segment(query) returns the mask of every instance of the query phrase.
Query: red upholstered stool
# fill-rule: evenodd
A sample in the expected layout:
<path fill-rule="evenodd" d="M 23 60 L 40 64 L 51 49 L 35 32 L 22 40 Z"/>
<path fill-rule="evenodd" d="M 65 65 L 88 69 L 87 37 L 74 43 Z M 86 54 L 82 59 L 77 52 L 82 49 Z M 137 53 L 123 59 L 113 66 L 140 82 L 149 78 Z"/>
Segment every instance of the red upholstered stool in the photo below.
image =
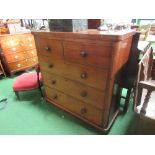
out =
<path fill-rule="evenodd" d="M 38 72 L 30 73 L 25 73 L 21 75 L 16 78 L 15 82 L 14 82 L 12 87 L 18 99 L 20 99 L 19 95 L 19 91 L 24 91 L 36 89 L 39 89 L 42 97 L 43 97 L 43 95 L 41 89 L 42 84 L 40 69 L 37 68 L 36 71 Z"/>

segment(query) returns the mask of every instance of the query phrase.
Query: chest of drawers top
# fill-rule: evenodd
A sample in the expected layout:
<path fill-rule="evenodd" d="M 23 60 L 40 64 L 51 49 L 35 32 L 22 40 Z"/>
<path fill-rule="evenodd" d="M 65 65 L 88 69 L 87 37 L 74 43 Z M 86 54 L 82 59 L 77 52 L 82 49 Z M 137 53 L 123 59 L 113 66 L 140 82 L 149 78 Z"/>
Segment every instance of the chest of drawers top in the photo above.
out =
<path fill-rule="evenodd" d="M 36 36 L 45 37 L 45 34 L 47 38 L 51 38 L 51 37 L 53 38 L 72 39 L 70 38 L 75 39 L 87 39 L 94 40 L 99 39 L 101 41 L 105 40 L 110 41 L 120 41 L 125 39 L 134 34 L 135 34 L 135 30 L 131 30 L 115 31 L 110 31 L 112 32 L 106 31 L 99 31 L 95 29 L 87 29 L 89 30 L 74 32 L 59 32 L 43 31 L 35 31 L 31 33 L 35 35 Z"/>

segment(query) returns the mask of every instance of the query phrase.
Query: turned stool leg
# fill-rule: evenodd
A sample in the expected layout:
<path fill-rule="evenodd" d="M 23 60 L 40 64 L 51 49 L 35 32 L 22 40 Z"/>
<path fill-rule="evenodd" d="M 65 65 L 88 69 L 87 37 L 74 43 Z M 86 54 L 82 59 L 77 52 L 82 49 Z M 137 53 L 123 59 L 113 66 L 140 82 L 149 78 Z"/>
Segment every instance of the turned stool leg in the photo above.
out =
<path fill-rule="evenodd" d="M 152 90 L 148 90 L 148 91 L 145 97 L 142 108 L 141 107 L 140 113 L 145 115 L 146 113 L 146 109 L 148 105 L 149 100 L 152 92 Z"/>
<path fill-rule="evenodd" d="M 16 96 L 17 96 L 18 100 L 20 100 L 19 93 L 18 91 L 14 91 Z"/>

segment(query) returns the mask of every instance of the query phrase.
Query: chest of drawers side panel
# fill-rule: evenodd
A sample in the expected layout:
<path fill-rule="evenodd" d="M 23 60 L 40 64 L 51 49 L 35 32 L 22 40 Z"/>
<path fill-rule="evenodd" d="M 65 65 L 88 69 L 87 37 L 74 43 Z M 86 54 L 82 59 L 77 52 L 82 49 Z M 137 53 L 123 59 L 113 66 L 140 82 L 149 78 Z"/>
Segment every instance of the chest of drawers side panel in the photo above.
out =
<path fill-rule="evenodd" d="M 118 104 L 115 100 L 113 101 L 112 102 L 113 97 L 114 85 L 117 79 L 115 78 L 119 77 L 120 72 L 124 65 L 127 63 L 130 52 L 131 44 L 132 40 L 132 36 L 129 36 L 131 37 L 125 39 L 125 40 L 114 43 L 112 47 L 111 68 L 110 66 L 110 68 L 107 83 L 106 96 L 108 96 L 109 97 L 105 98 L 105 105 L 107 110 L 105 111 L 104 116 L 104 121 L 106 126 L 107 126 L 110 120 L 110 118 L 113 116 L 110 117 L 110 112 L 112 109 L 112 107 L 117 109 L 118 108 Z M 111 115 L 115 114 L 113 113 L 111 114 Z"/>

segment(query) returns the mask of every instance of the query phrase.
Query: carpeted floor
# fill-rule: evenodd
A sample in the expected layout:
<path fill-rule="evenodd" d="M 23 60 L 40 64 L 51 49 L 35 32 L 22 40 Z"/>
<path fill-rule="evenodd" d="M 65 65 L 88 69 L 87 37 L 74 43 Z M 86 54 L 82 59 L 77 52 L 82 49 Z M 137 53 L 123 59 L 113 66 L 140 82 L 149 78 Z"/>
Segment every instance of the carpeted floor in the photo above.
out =
<path fill-rule="evenodd" d="M 33 135 L 48 135 L 46 134 L 54 135 L 52 134 L 61 135 L 95 135 L 102 134 L 95 129 L 81 121 L 61 110 L 42 100 L 38 90 L 23 92 L 20 93 L 21 101 L 17 100 L 16 96 L 12 90 L 12 84 L 15 78 L 0 78 L 0 99 L 4 98 L 8 98 L 8 102 L 5 108 L 0 111 L 0 135 L 28 135 L 26 134 Z M 132 109 L 132 105 L 131 103 L 128 112 L 124 115 L 119 115 L 116 120 L 112 127 L 108 133 L 110 135 L 114 135 L 133 134 L 134 130 L 135 120 L 135 115 Z"/>

